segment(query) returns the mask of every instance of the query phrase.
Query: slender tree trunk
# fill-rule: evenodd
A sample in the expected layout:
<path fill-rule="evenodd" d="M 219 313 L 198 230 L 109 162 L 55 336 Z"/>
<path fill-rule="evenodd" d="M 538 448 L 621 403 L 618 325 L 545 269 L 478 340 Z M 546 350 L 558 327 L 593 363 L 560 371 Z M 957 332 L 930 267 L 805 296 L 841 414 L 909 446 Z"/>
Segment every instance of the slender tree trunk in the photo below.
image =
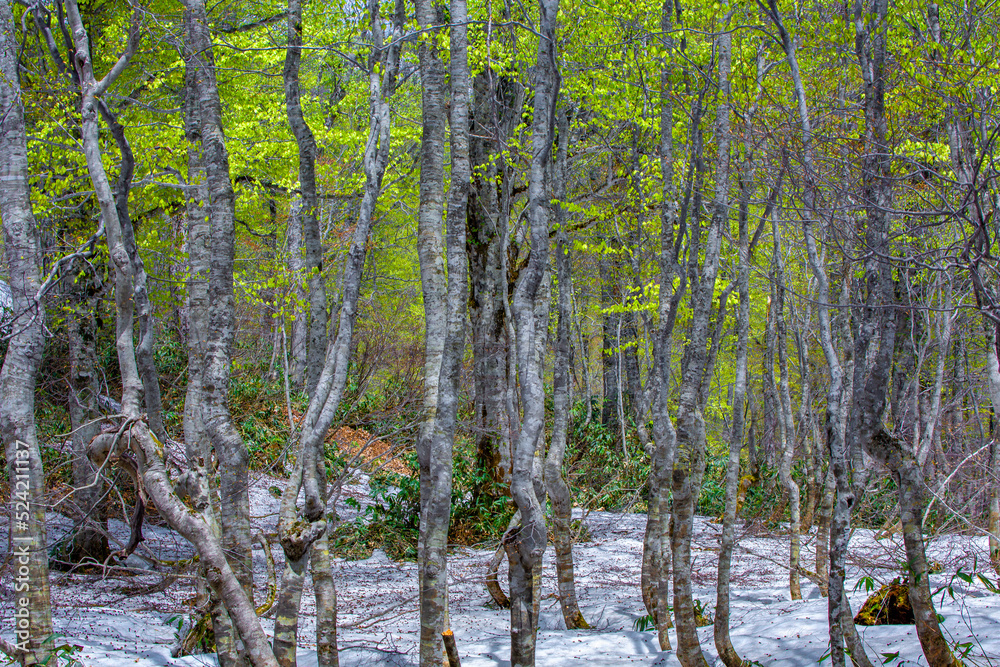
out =
<path fill-rule="evenodd" d="M 556 271 L 558 283 L 557 307 L 558 311 L 553 394 L 553 420 L 552 433 L 546 460 L 544 479 L 552 505 L 553 540 L 556 554 L 556 565 L 560 605 L 567 629 L 585 629 L 590 627 L 585 620 L 577 602 L 574 578 L 571 493 L 562 473 L 572 395 L 570 376 L 571 320 L 572 281 L 569 238 L 565 228 L 567 214 L 558 203 L 554 208 L 557 230 Z M 566 110 L 560 110 L 558 118 L 558 148 L 553 170 L 553 198 L 561 202 L 566 198 L 567 163 L 570 128 Z"/>
<path fill-rule="evenodd" d="M 437 418 L 442 361 L 447 333 L 445 257 L 441 234 L 444 214 L 445 70 L 438 48 L 429 40 L 422 40 L 418 48 L 422 89 L 423 131 L 421 143 L 420 196 L 417 244 L 424 298 L 425 322 L 425 365 L 424 414 L 418 438 L 418 458 L 420 470 L 420 525 L 418 555 L 420 610 L 420 663 L 422 667 L 441 664 L 443 653 L 441 635 L 444 630 L 447 606 L 447 536 L 450 513 L 451 472 L 450 455 L 434 448 L 435 423 Z M 422 0 L 416 4 L 417 19 L 421 29 L 435 31 L 442 18 L 429 0 Z"/>
<path fill-rule="evenodd" d="M 188 143 L 188 187 L 186 193 L 186 229 L 185 248 L 188 260 L 187 301 L 186 305 L 188 374 L 183 421 L 186 457 L 190 468 L 204 467 L 215 469 L 214 455 L 202 415 L 202 384 L 207 341 L 208 315 L 208 282 L 210 271 L 209 241 L 211 230 L 206 203 L 209 196 L 201 149 L 201 123 L 199 81 L 199 65 L 190 39 L 192 15 L 191 10 L 185 9 L 184 18 L 186 28 L 184 48 L 185 68 L 185 132 Z M 204 567 L 199 567 L 198 607 L 210 615 L 220 665 L 231 665 L 240 662 L 233 637 L 232 623 L 225 606 L 217 593 L 208 586 Z M 221 506 L 216 476 L 204 480 L 209 501 L 206 510 L 206 521 L 216 539 L 221 539 L 221 527 L 218 522 Z"/>
<path fill-rule="evenodd" d="M 322 370 L 326 349 L 326 294 L 322 262 L 322 250 L 318 217 L 318 203 L 315 171 L 316 143 L 312 132 L 304 117 L 301 106 L 299 76 L 302 41 L 302 8 L 300 0 L 289 0 L 286 56 L 283 69 L 284 92 L 287 118 L 297 144 L 300 198 L 296 220 L 304 251 L 303 268 L 308 287 L 308 309 L 306 343 L 304 383 L 303 389 L 312 396 Z"/>
<path fill-rule="evenodd" d="M 147 422 L 159 440 L 166 442 L 167 436 L 163 422 L 163 412 L 159 378 L 154 359 L 155 331 L 152 305 L 148 292 L 146 271 L 137 243 L 128 204 L 134 170 L 135 160 L 123 127 L 108 107 L 102 100 L 98 100 L 98 107 L 120 151 L 121 162 L 114 192 L 115 204 L 121 229 L 122 243 L 128 255 L 132 269 L 135 312 L 139 325 L 139 337 L 135 350 L 136 363 L 142 382 Z"/>
<path fill-rule="evenodd" d="M 920 467 L 910 447 L 905 443 L 880 429 L 871 438 L 866 448 L 873 457 L 891 470 L 898 485 L 900 515 L 907 558 L 907 574 L 909 598 L 913 611 L 918 637 L 925 656 L 930 667 L 960 667 L 963 663 L 954 656 L 941 630 L 931 594 L 928 568 L 921 525 L 926 504 L 923 491 L 925 484 Z"/>
<path fill-rule="evenodd" d="M 692 229 L 691 257 L 688 268 L 691 282 L 690 299 L 692 318 L 682 365 L 682 378 L 678 401 L 677 451 L 673 472 L 673 526 L 674 606 L 677 628 L 677 656 L 684 667 L 703 667 L 707 665 L 699 641 L 693 603 L 691 549 L 694 513 L 706 463 L 706 437 L 703 410 L 706 398 L 702 395 L 706 372 L 711 368 L 712 359 L 708 349 L 712 304 L 719 264 L 722 230 L 728 224 L 729 214 L 730 161 L 729 148 L 731 138 L 729 77 L 731 64 L 731 35 L 724 30 L 716 39 L 718 54 L 718 80 L 720 95 L 715 132 L 718 158 L 712 215 L 704 245 L 704 260 L 698 268 L 700 223 Z M 695 129 L 695 153 L 700 181 L 702 169 L 700 130 Z M 699 204 L 697 197 L 692 206 L 697 222 Z M 720 303 L 719 318 L 725 317 Z"/>
<path fill-rule="evenodd" d="M 0 206 L 4 238 L 4 249 L 14 317 L 10 324 L 15 334 L 10 338 L 0 372 L 0 432 L 4 446 L 11 497 L 10 552 L 16 555 L 13 581 L 18 597 L 16 608 L 8 612 L 16 619 L 15 644 L 22 652 L 22 662 L 40 663 L 50 660 L 52 644 L 45 641 L 53 634 L 49 591 L 47 538 L 44 498 L 44 477 L 34 415 L 35 386 L 44 346 L 44 310 L 36 299 L 40 288 L 39 270 L 41 255 L 35 218 L 31 207 L 24 113 L 18 74 L 18 48 L 10 3 L 4 1 L 0 6 L 0 106 L 4 111 L 0 121 Z"/>
<path fill-rule="evenodd" d="M 670 385 L 672 358 L 672 336 L 677 310 L 685 284 L 685 277 L 679 266 L 679 245 L 675 246 L 674 227 L 678 217 L 677 194 L 674 185 L 673 101 L 671 83 L 673 56 L 669 55 L 662 61 L 660 105 L 660 171 L 663 184 L 663 205 L 660 210 L 659 284 L 658 322 L 655 333 L 653 375 L 649 383 L 654 399 L 652 405 L 652 430 L 653 446 L 650 477 L 650 508 L 647 518 L 643 563 L 648 563 L 650 584 L 649 601 L 661 651 L 672 650 L 668 630 L 672 627 L 669 592 L 671 569 L 670 489 L 675 455 L 676 433 L 670 414 Z M 674 2 L 666 1 L 661 6 L 661 30 L 665 52 L 672 55 Z M 674 289 L 674 278 L 679 279 L 678 287 Z"/>
<path fill-rule="evenodd" d="M 844 588 L 847 550 L 854 493 L 851 487 L 845 438 L 846 408 L 845 374 L 834 340 L 830 311 L 830 286 L 826 270 L 820 257 L 812 226 L 820 217 L 818 210 L 817 176 L 814 171 L 813 136 L 806 95 L 798 64 L 794 42 L 784 26 L 775 0 L 768 0 L 767 6 L 759 3 L 777 30 L 789 63 L 803 143 L 804 188 L 803 193 L 804 212 L 802 223 L 809 264 L 817 283 L 817 313 L 820 326 L 820 341 L 828 367 L 829 379 L 825 423 L 826 439 L 829 450 L 835 490 L 829 533 L 829 593 L 828 610 L 831 645 L 831 662 L 834 667 L 844 667 L 845 655 L 844 649 L 845 639 L 852 648 L 852 660 L 861 667 L 869 667 L 870 663 L 857 637 Z"/>
<path fill-rule="evenodd" d="M 990 449 L 989 473 L 994 481 L 990 490 L 988 522 L 990 558 L 995 571 L 1000 575 L 1000 484 L 995 482 L 1000 479 L 1000 444 L 996 435 L 998 430 L 994 429 L 994 436 Z M 986 366 L 989 392 L 993 411 L 994 419 L 1000 418 L 1000 365 L 995 346 L 987 344 Z"/>
<path fill-rule="evenodd" d="M 772 213 L 772 234 L 774 250 L 776 300 L 773 305 L 776 325 L 776 345 L 779 368 L 779 387 L 777 393 L 779 413 L 779 430 L 780 457 L 779 475 L 789 502 L 790 514 L 789 530 L 790 538 L 789 567 L 789 580 L 791 600 L 801 600 L 799 565 L 801 547 L 800 542 L 801 523 L 800 512 L 800 490 L 791 473 L 795 447 L 795 436 L 791 404 L 787 355 L 787 334 L 785 312 L 784 262 L 780 227 L 775 208 Z"/>
<path fill-rule="evenodd" d="M 106 505 L 101 501 L 104 489 L 103 479 L 96 476 L 97 469 L 85 454 L 89 443 L 100 432 L 98 400 L 100 389 L 96 352 L 98 300 L 102 290 L 100 275 L 87 262 L 81 266 L 74 264 L 63 278 L 68 284 L 70 313 L 67 319 L 67 334 L 70 360 L 69 405 L 74 456 L 72 466 L 74 491 L 73 499 L 79 513 L 79 526 L 68 549 L 67 559 L 72 563 L 89 562 L 104 563 L 110 553 L 107 537 Z"/>
<path fill-rule="evenodd" d="M 327 529 L 320 532 L 319 536 L 312 545 L 310 556 L 310 570 L 314 591 L 316 610 L 316 629 L 317 667 L 339 667 L 339 654 L 337 642 L 337 597 L 335 581 L 333 575 L 329 536 L 330 525 L 328 522 Z M 321 493 L 325 506 L 328 495 L 326 481 L 326 461 L 320 458 L 317 468 L 317 475 L 320 479 Z"/>
<path fill-rule="evenodd" d="M 324 439 L 338 409 L 347 381 L 351 347 L 368 242 L 375 218 L 375 210 L 388 160 L 391 130 L 389 101 L 395 90 L 404 15 L 403 4 L 398 0 L 391 22 L 394 39 L 387 44 L 383 31 L 379 4 L 374 2 L 368 6 L 374 51 L 369 72 L 369 135 L 363 159 L 366 183 L 343 275 L 342 298 L 336 337 L 327 348 L 325 360 L 294 444 L 298 453 L 296 468 L 282 495 L 278 532 L 287 560 L 304 560 L 314 548 L 310 566 L 317 597 L 317 648 L 322 665 L 336 665 L 339 659 L 336 644 L 336 592 L 330 565 L 327 524 L 324 519 L 326 506 Z M 295 572 L 290 572 L 288 582 L 287 611 L 278 610 L 289 618 L 298 614 L 298 598 L 293 591 L 300 583 Z M 295 634 L 297 627 L 288 622 L 282 640 L 284 652 L 289 655 L 297 641 Z M 289 13 L 290 31 L 299 32 L 300 15 Z M 304 505 L 300 510 L 296 505 L 300 492 L 304 492 Z"/>
<path fill-rule="evenodd" d="M 554 134 L 556 101 L 561 83 L 556 65 L 556 29 L 559 0 L 539 0 L 540 37 L 537 56 L 527 214 L 530 227 L 530 256 L 515 291 L 513 313 L 516 323 L 518 368 L 521 385 L 523 418 L 513 457 L 512 494 L 521 516 L 521 526 L 508 535 L 506 544 L 509 563 L 511 600 L 511 667 L 534 667 L 537 620 L 534 582 L 540 568 L 547 538 L 544 516 L 539 500 L 533 473 L 536 445 L 544 427 L 544 394 L 537 345 L 545 338 L 537 334 L 547 327 L 547 321 L 538 321 L 535 305 L 545 280 L 549 250 L 549 191 L 546 176 Z"/>
<path fill-rule="evenodd" d="M 465 0 L 452 0 L 450 8 L 451 141 L 452 179 L 447 212 L 447 236 L 443 244 L 441 234 L 444 205 L 444 119 L 445 99 L 444 66 L 437 47 L 422 41 L 419 52 L 423 97 L 423 133 L 421 151 L 420 204 L 418 231 L 418 247 L 425 307 L 426 348 L 424 421 L 418 439 L 421 486 L 420 532 L 418 550 L 420 609 L 420 661 L 423 666 L 441 664 L 443 652 L 442 633 L 448 629 L 447 542 L 451 506 L 452 452 L 456 424 L 459 382 L 464 352 L 467 293 L 466 223 L 470 180 L 467 33 Z M 424 30 L 443 22 L 429 0 L 417 2 L 417 20 Z"/>
<path fill-rule="evenodd" d="M 749 274 L 750 270 L 749 203 L 755 170 L 753 154 L 748 154 L 747 163 L 739 179 L 741 194 L 739 206 L 739 240 L 737 286 L 740 301 L 736 320 L 737 340 L 734 381 L 732 399 L 732 419 L 726 475 L 725 507 L 718 565 L 717 596 L 714 624 L 714 637 L 719 656 L 727 667 L 743 667 L 744 662 L 733 646 L 730 635 L 730 586 L 732 555 L 736 544 L 736 528 L 738 501 L 740 458 L 745 432 L 746 397 L 750 312 Z M 761 78 L 763 61 L 758 59 L 758 86 Z M 775 197 L 773 195 L 767 206 L 773 207 Z"/>
<path fill-rule="evenodd" d="M 308 362 L 308 350 L 309 318 L 304 306 L 308 301 L 306 287 L 303 228 L 301 211 L 303 202 L 299 196 L 293 196 L 290 206 L 290 212 L 287 231 L 288 257 L 288 269 L 292 279 L 291 292 L 293 298 L 290 340 L 290 365 L 289 374 L 291 384 L 299 390 L 305 388 Z"/>

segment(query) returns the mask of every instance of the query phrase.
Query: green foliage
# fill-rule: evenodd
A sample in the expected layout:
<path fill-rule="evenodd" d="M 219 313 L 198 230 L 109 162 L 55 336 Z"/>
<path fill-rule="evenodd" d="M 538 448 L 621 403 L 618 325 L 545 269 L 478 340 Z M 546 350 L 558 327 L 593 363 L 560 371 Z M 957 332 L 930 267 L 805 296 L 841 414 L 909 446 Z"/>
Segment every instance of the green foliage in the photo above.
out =
<path fill-rule="evenodd" d="M 373 501 L 361 516 L 336 528 L 333 548 L 339 556 L 351 559 L 368 558 L 373 549 L 382 549 L 393 560 L 415 560 L 419 526 L 420 487 L 418 478 L 391 472 L 381 472 L 371 477 L 370 496 Z M 500 539 L 515 509 L 504 496 L 502 488 L 491 479 L 490 474 L 475 465 L 473 447 L 467 442 L 460 440 L 456 444 L 452 496 L 452 506 L 449 542 L 453 544 L 474 544 Z M 403 457 L 413 471 L 417 469 L 416 453 L 410 452 Z M 354 501 L 356 508 L 361 506 Z"/>
<path fill-rule="evenodd" d="M 338 556 L 355 560 L 370 557 L 373 550 L 379 547 L 393 560 L 412 560 L 416 558 L 416 549 L 419 530 L 419 510 L 420 496 L 418 479 L 393 473 L 386 473 L 372 478 L 370 485 L 370 496 L 374 502 L 366 507 L 365 513 L 354 520 L 340 525 L 334 530 L 333 549 Z M 407 455 L 410 465 L 416 465 L 415 454 Z M 355 502 L 356 509 L 361 507 Z"/>
<path fill-rule="evenodd" d="M 655 631 L 655 621 L 652 615 L 648 614 L 640 617 L 635 620 L 633 624 L 633 631 L 640 632 Z"/>
<path fill-rule="evenodd" d="M 247 448 L 251 470 L 272 470 L 287 445 L 290 433 L 283 385 L 280 379 L 270 380 L 262 376 L 246 373 L 232 378 L 230 386 L 229 405 L 234 422 Z M 298 401 L 293 401 L 293 407 L 301 409 L 302 400 L 300 396 Z"/>
<path fill-rule="evenodd" d="M 703 627 L 712 625 L 714 621 L 714 616 L 710 611 L 707 605 L 701 599 L 693 599 L 693 606 L 695 614 L 695 619 L 697 627 Z"/>
<path fill-rule="evenodd" d="M 855 515 L 851 522 L 858 527 L 879 529 L 893 518 L 893 513 L 896 509 L 898 500 L 897 485 L 890 475 L 885 475 L 879 479 L 875 485 L 869 487 L 867 491 L 856 505 Z"/>
<path fill-rule="evenodd" d="M 598 419 L 600 412 L 599 405 L 593 409 L 594 418 L 586 423 L 586 404 L 578 401 L 571 410 L 566 459 L 569 465 L 567 477 L 577 502 L 590 507 L 614 511 L 633 509 L 639 500 L 644 500 L 647 492 L 647 482 L 650 469 L 650 459 L 634 438 L 634 429 L 626 429 L 625 452 L 622 445 L 620 427 L 600 423 Z"/>
<path fill-rule="evenodd" d="M 454 465 L 451 524 L 449 530 L 449 542 L 468 545 L 499 540 L 514 513 L 514 507 L 507 497 L 507 489 L 493 479 L 491 472 L 478 465 L 474 446 L 467 438 L 456 442 Z"/>

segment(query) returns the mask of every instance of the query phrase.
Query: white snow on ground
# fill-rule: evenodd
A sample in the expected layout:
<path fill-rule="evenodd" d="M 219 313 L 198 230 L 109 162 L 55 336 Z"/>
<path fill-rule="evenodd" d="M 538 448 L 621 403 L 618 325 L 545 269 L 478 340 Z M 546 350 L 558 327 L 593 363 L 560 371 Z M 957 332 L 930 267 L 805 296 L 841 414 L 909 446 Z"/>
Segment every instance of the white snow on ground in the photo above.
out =
<path fill-rule="evenodd" d="M 67 643 L 80 647 L 74 656 L 87 667 L 175 665 L 215 665 L 214 656 L 169 657 L 179 618 L 190 611 L 193 583 L 183 576 L 164 588 L 166 572 L 151 570 L 143 555 L 170 561 L 190 556 L 193 550 L 170 529 L 146 524 L 144 542 L 129 563 L 138 566 L 133 572 L 98 575 L 52 573 L 52 595 L 56 628 Z M 551 546 L 546 554 L 537 664 L 544 667 L 639 665 L 679 665 L 672 653 L 659 653 L 654 633 L 634 631 L 634 622 L 645 614 L 638 587 L 645 515 L 591 512 L 584 518 L 591 538 L 575 547 L 577 590 L 582 609 L 593 631 L 566 631 L 556 597 Z M 803 579 L 803 601 L 790 601 L 787 584 L 787 536 L 761 533 L 745 526 L 733 567 L 732 638 L 740 656 L 770 667 L 790 667 L 817 664 L 828 649 L 827 603 L 813 584 Z M 335 562 L 342 666 L 417 665 L 416 565 L 412 563 L 394 563 L 378 550 L 368 560 Z M 970 573 L 975 563 L 989 577 L 986 539 L 955 535 L 936 539 L 928 545 L 929 556 L 944 565 L 944 573 L 931 576 L 932 588 L 946 587 L 934 598 L 952 642 L 971 645 L 966 665 L 1000 665 L 1000 595 L 991 594 L 981 582 L 967 584 L 953 574 L 960 568 Z M 450 616 L 464 667 L 509 666 L 509 612 L 492 607 L 482 581 L 492 550 L 457 547 L 450 556 Z M 852 538 L 848 588 L 867 575 L 879 583 L 898 577 L 904 554 L 900 538 L 875 540 L 872 531 L 858 530 Z M 913 626 L 859 627 L 874 664 L 897 652 L 889 665 L 926 665 Z M 700 517 L 696 523 L 694 579 L 696 597 L 714 612 L 719 525 Z M 280 480 L 260 476 L 251 491 L 253 523 L 267 534 L 275 531 L 278 502 L 269 488 L 284 486 Z M 307 583 L 300 622 L 300 666 L 315 666 L 313 598 Z M 342 518 L 351 519 L 357 512 L 343 505 L 344 495 L 367 502 L 365 478 L 346 488 L 337 509 Z M 0 610 L 14 608 L 9 566 L 0 581 Z M 258 549 L 254 555 L 259 600 L 263 599 L 266 581 L 264 556 Z M 721 665 L 715 654 L 711 627 L 701 628 L 701 640 L 710 665 Z M 54 513 L 50 518 L 50 540 L 56 540 L 72 524 Z M 12 638 L 12 615 L 2 613 L 0 635 Z M 804 544 L 805 566 L 812 567 L 815 533 Z M 121 521 L 111 521 L 112 533 L 124 543 L 128 527 Z M 863 588 L 849 594 L 856 612 L 867 595 Z M 0 519 L 0 541 L 6 543 L 7 519 Z M 282 551 L 275 543 L 273 548 L 280 576 Z M 270 632 L 274 622 L 263 618 L 265 630 Z M 504 565 L 500 580 L 506 589 Z"/>

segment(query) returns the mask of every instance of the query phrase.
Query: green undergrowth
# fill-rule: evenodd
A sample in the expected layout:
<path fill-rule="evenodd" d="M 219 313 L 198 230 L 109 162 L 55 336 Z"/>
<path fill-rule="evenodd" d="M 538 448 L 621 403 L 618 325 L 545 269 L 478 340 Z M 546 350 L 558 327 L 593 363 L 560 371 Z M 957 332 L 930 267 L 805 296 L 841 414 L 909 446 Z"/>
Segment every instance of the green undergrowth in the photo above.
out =
<path fill-rule="evenodd" d="M 342 523 L 335 529 L 333 547 L 337 556 L 350 559 L 362 559 L 370 557 L 374 549 L 382 549 L 392 560 L 415 560 L 419 528 L 420 483 L 417 477 L 381 471 L 370 479 L 370 495 L 373 502 L 354 520 Z M 476 545 L 499 540 L 514 513 L 513 506 L 487 474 L 475 465 L 474 448 L 467 440 L 459 439 L 455 446 L 451 515 L 448 542 L 453 545 Z M 404 456 L 411 469 L 417 470 L 416 454 L 412 452 Z M 360 510 L 360 504 L 349 498 L 348 503 Z"/>

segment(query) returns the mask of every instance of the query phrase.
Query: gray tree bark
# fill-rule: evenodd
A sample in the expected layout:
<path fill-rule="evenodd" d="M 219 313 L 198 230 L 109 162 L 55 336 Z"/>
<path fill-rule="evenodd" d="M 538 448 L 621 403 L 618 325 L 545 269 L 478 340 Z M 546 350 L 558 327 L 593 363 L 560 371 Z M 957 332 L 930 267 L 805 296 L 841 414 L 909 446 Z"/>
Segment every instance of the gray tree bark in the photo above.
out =
<path fill-rule="evenodd" d="M 11 554 L 17 553 L 15 591 L 19 598 L 27 598 L 27 604 L 10 612 L 17 615 L 23 608 L 28 615 L 26 628 L 17 628 L 15 639 L 17 647 L 23 650 L 22 662 L 41 663 L 50 659 L 52 645 L 44 641 L 53 633 L 49 590 L 47 539 L 44 498 L 44 477 L 34 415 L 35 386 L 44 346 L 44 312 L 37 298 L 40 286 L 39 270 L 41 255 L 35 219 L 31 208 L 24 112 L 17 68 L 19 50 L 15 37 L 15 27 L 9 1 L 0 5 L 0 155 L 0 209 L 4 238 L 4 248 L 14 317 L 10 324 L 13 332 L 0 371 L 0 433 L 5 451 L 13 514 L 9 533 Z"/>
<path fill-rule="evenodd" d="M 653 375 L 648 384 L 654 396 L 652 404 L 652 430 L 653 448 L 649 483 L 650 487 L 643 564 L 648 571 L 650 610 L 656 625 L 659 645 L 663 651 L 672 649 L 668 631 L 672 626 L 669 593 L 671 566 L 670 490 L 676 442 L 676 432 L 670 414 L 670 385 L 672 358 L 672 335 L 678 307 L 686 285 L 686 277 L 680 267 L 679 244 L 675 244 L 674 227 L 678 217 L 677 193 L 674 186 L 673 100 L 671 86 L 673 58 L 669 56 L 662 60 L 660 105 L 660 170 L 663 183 L 663 204 L 660 209 L 659 290 L 658 317 L 655 333 Z M 666 53 L 671 54 L 674 44 L 672 36 L 674 3 L 666 0 L 661 7 L 661 33 Z M 674 278 L 679 278 L 679 285 L 674 289 Z"/>
<path fill-rule="evenodd" d="M 204 0 L 189 0 L 184 4 L 191 17 L 187 24 L 194 74 L 197 80 L 200 140 L 208 194 L 207 205 L 211 233 L 208 240 L 210 256 L 207 297 L 207 321 L 201 389 L 202 419 L 219 463 L 220 514 L 223 542 L 235 573 L 253 606 L 251 551 L 252 539 L 249 520 L 248 471 L 248 452 L 228 409 L 228 394 L 231 366 L 231 348 L 235 333 L 235 302 L 233 290 L 233 272 L 235 253 L 235 197 L 230 177 L 228 157 L 215 69 L 213 49 Z"/>
<path fill-rule="evenodd" d="M 559 0 L 539 0 L 539 45 L 536 59 L 531 158 L 528 187 L 527 217 L 530 231 L 530 256 L 515 291 L 513 307 L 517 340 L 517 364 L 522 396 L 523 417 L 513 456 L 512 495 L 521 516 L 521 525 L 506 537 L 511 596 L 511 667 L 527 667 L 535 665 L 535 643 L 537 628 L 537 589 L 534 583 L 539 573 L 548 535 L 536 487 L 542 481 L 535 478 L 534 462 L 536 445 L 544 427 L 544 394 L 537 345 L 544 340 L 547 319 L 539 321 L 536 307 L 548 266 L 549 244 L 549 191 L 546 175 L 554 137 L 555 111 L 560 82 L 557 66 L 556 27 Z"/>
<path fill-rule="evenodd" d="M 705 374 L 712 362 L 708 348 L 713 297 L 718 270 L 723 225 L 728 225 L 729 212 L 730 164 L 729 146 L 731 138 L 729 77 L 731 64 L 731 37 L 726 30 L 716 37 L 718 55 L 718 82 L 720 94 L 715 133 L 718 153 L 712 214 L 704 244 L 704 260 L 699 268 L 701 226 L 698 222 L 698 199 L 693 204 L 696 223 L 692 231 L 689 266 L 692 318 L 682 366 L 682 377 L 678 401 L 677 452 L 674 464 L 672 484 L 674 499 L 672 515 L 673 527 L 672 543 L 674 574 L 674 607 L 677 629 L 677 656 L 684 667 L 703 667 L 707 665 L 698 638 L 693 602 L 691 575 L 691 544 L 694 514 L 705 466 L 706 455 L 705 424 L 703 415 Z M 695 150 L 700 178 L 701 146 L 700 133 L 696 133 Z M 725 317 L 720 303 L 719 318 Z M 713 344 L 712 353 L 718 348 Z"/>
<path fill-rule="evenodd" d="M 327 346 L 326 327 L 326 294 L 322 263 L 323 255 L 318 218 L 318 203 L 315 173 L 316 143 L 312 132 L 304 117 L 301 106 L 299 77 L 302 41 L 302 8 L 300 0 L 289 0 L 286 56 L 283 69 L 284 91 L 287 119 L 297 142 L 300 201 L 292 213 L 297 218 L 292 224 L 297 226 L 304 251 L 303 264 L 307 286 L 308 310 L 306 339 L 305 370 L 302 380 L 305 392 L 311 396 L 319 379 Z"/>
<path fill-rule="evenodd" d="M 778 401 L 779 417 L 778 437 L 780 452 L 779 477 L 787 495 L 790 512 L 789 532 L 790 536 L 789 567 L 789 578 L 790 596 L 792 600 L 801 600 L 799 564 L 801 547 L 801 537 L 800 490 L 791 473 L 795 450 L 795 430 L 792 415 L 787 354 L 787 331 L 785 315 L 785 296 L 784 263 L 781 232 L 776 210 L 772 209 L 772 233 L 774 257 L 775 300 L 773 304 L 776 326 L 775 344 L 779 368 L 779 384 L 776 392 Z"/>
<path fill-rule="evenodd" d="M 830 454 L 834 490 L 832 514 L 829 526 L 829 622 L 831 642 L 831 662 L 836 667 L 843 667 L 845 657 L 844 648 L 845 640 L 851 648 L 853 662 L 862 667 L 868 667 L 870 663 L 857 636 L 844 588 L 847 548 L 854 495 L 851 485 L 847 446 L 845 441 L 847 392 L 845 386 L 846 377 L 834 339 L 830 310 L 830 283 L 817 246 L 813 226 L 820 218 L 818 210 L 817 176 L 814 171 L 813 136 L 807 100 L 799 69 L 794 42 L 784 26 L 775 1 L 768 0 L 768 4 L 758 3 L 776 28 L 790 68 L 803 144 L 804 187 L 803 192 L 804 213 L 802 223 L 808 260 L 817 284 L 817 313 L 820 326 L 820 340 L 829 373 L 825 426 L 827 444 Z"/>
<path fill-rule="evenodd" d="M 730 634 L 730 589 L 732 556 L 736 543 L 740 458 L 746 427 L 745 423 L 750 312 L 749 274 L 750 270 L 749 202 L 756 169 L 752 150 L 748 147 L 745 164 L 739 179 L 741 193 L 738 213 L 739 235 L 737 282 L 739 301 L 736 324 L 737 338 L 734 385 L 732 391 L 732 420 L 726 473 L 725 506 L 718 564 L 717 596 L 713 632 L 717 650 L 726 667 L 743 667 L 744 662 L 733 646 Z M 768 217 L 780 189 L 780 175 L 763 215 Z M 758 56 L 758 95 L 762 79 L 764 59 Z M 754 110 L 747 115 L 753 118 Z"/>
<path fill-rule="evenodd" d="M 590 627 L 579 608 L 576 595 L 573 558 L 572 511 L 572 497 L 562 471 L 572 399 L 572 387 L 570 379 L 572 277 L 569 239 L 566 230 L 566 213 L 558 202 L 554 207 L 557 246 L 555 263 L 558 286 L 557 304 L 558 316 L 556 337 L 553 391 L 553 422 L 550 442 L 545 463 L 544 480 L 552 506 L 552 527 L 560 605 L 567 629 L 586 629 Z M 558 146 L 553 171 L 553 198 L 559 202 L 565 200 L 570 125 L 567 113 L 564 108 L 558 114 Z"/>
<path fill-rule="evenodd" d="M 339 406 L 347 380 L 352 342 L 368 242 L 375 218 L 375 209 L 389 157 L 391 122 L 389 102 L 395 90 L 404 17 L 403 2 L 398 0 L 391 20 L 392 35 L 384 35 L 379 3 L 373 2 L 368 6 L 374 51 L 369 62 L 369 135 L 363 158 L 366 183 L 343 275 L 342 299 L 336 336 L 326 350 L 326 357 L 298 434 L 293 434 L 297 465 L 282 495 L 278 532 L 288 563 L 282 579 L 282 591 L 277 610 L 281 631 L 275 633 L 275 646 L 285 664 L 294 664 L 297 639 L 297 620 L 304 566 L 308 557 L 317 599 L 317 645 L 320 664 L 334 666 L 340 662 L 336 644 L 336 590 L 330 566 L 329 544 L 325 514 L 327 499 L 324 439 Z M 289 31 L 298 33 L 301 21 L 300 6 L 289 12 Z M 297 507 L 297 499 L 304 490 L 304 506 Z"/>
<path fill-rule="evenodd" d="M 468 295 L 468 259 L 466 253 L 466 230 L 471 173 L 469 127 L 469 78 L 466 0 L 451 0 L 449 70 L 451 94 L 449 123 L 450 127 L 451 180 L 446 219 L 445 257 L 440 254 L 443 183 L 443 113 L 439 119 L 428 119 L 428 114 L 440 113 L 445 93 L 440 54 L 421 45 L 420 58 L 423 83 L 423 116 L 424 130 L 421 161 L 420 260 L 425 303 L 427 359 L 436 356 L 436 383 L 429 378 L 424 382 L 436 388 L 436 395 L 425 404 L 425 421 L 418 444 L 421 481 L 420 549 L 418 555 L 420 572 L 420 660 L 423 667 L 441 663 L 443 649 L 442 636 L 448 628 L 447 539 L 451 510 L 452 462 L 461 372 L 465 346 L 465 324 Z M 422 26 L 440 22 L 439 17 L 433 16 L 428 2 L 418 3 L 418 20 Z M 429 167 L 429 179 L 425 183 L 423 170 Z"/>

